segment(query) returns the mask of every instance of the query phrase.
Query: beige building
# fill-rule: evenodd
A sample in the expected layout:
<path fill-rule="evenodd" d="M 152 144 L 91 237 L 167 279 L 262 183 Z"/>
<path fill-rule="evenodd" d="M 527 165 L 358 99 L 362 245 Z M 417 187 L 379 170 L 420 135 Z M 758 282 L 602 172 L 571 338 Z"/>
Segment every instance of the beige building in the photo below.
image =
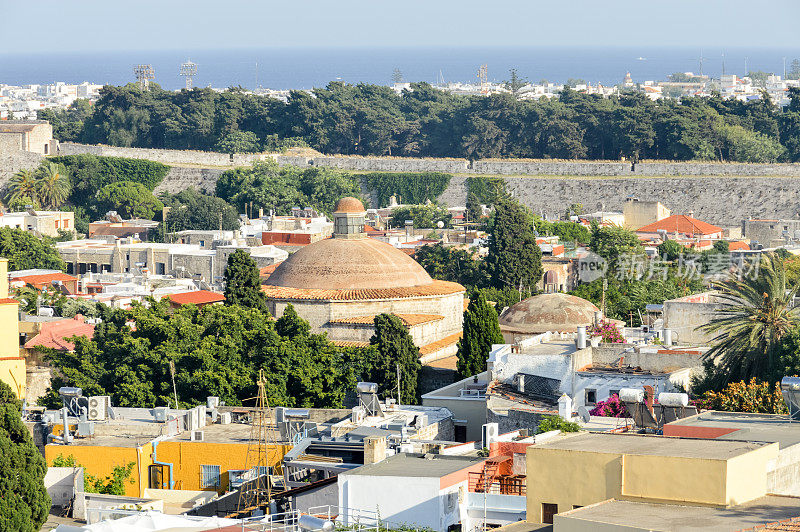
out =
<path fill-rule="evenodd" d="M 55 152 L 57 148 L 57 141 L 53 139 L 53 133 L 52 126 L 46 121 L 20 121 L 11 120 L 0 122 L 0 153 L 22 151 L 48 155 Z"/>
<path fill-rule="evenodd" d="M 624 226 L 629 229 L 635 230 L 661 220 L 670 216 L 671 211 L 657 201 L 643 201 L 633 198 L 628 198 L 623 206 Z"/>
<path fill-rule="evenodd" d="M 672 331 L 672 336 L 674 340 L 683 344 L 696 345 L 703 345 L 711 343 L 718 333 L 705 331 L 700 328 L 719 316 L 720 300 L 718 294 L 712 291 L 695 294 L 665 301 L 662 309 L 664 324 L 664 328 Z"/>
<path fill-rule="evenodd" d="M 764 497 L 768 494 L 768 470 L 778 457 L 779 443 L 677 438 L 650 435 L 594 433 L 565 434 L 541 444 L 529 446 L 527 450 L 527 471 L 536 473 L 527 476 L 527 521 L 535 523 L 553 523 L 557 514 L 611 499 L 631 501 L 725 508 L 745 503 Z"/>
<path fill-rule="evenodd" d="M 276 268 L 262 287 L 269 300 L 269 310 L 276 317 L 282 314 L 287 305 L 292 304 L 300 316 L 309 321 L 313 332 L 326 332 L 332 341 L 354 345 L 365 345 L 374 333 L 373 319 L 377 314 L 394 313 L 404 322 L 421 353 L 423 363 L 453 356 L 462 331 L 464 287 L 456 283 L 432 279 L 422 267 L 406 254 L 390 245 L 368 237 L 364 229 L 366 212 L 360 201 L 354 198 L 343 198 L 338 202 L 334 214 L 334 238 L 319 241 L 303 247 Z"/>
<path fill-rule="evenodd" d="M 65 262 L 67 274 L 80 275 L 88 273 L 121 273 L 167 275 L 183 278 L 190 278 L 209 284 L 219 283 L 224 275 L 228 257 L 239 248 L 247 251 L 255 261 L 259 269 L 287 259 L 288 253 L 273 246 L 249 246 L 239 241 L 228 241 L 216 242 L 209 250 L 197 244 L 155 243 L 136 242 L 131 239 L 117 239 L 113 244 L 103 240 L 82 240 L 57 243 L 57 251 Z"/>
<path fill-rule="evenodd" d="M 31 209 L 25 212 L 10 212 L 4 213 L 0 212 L 0 227 L 7 227 L 24 230 L 42 236 L 58 237 L 60 230 L 69 231 L 75 231 L 74 220 L 74 213 L 69 211 L 44 211 Z"/>

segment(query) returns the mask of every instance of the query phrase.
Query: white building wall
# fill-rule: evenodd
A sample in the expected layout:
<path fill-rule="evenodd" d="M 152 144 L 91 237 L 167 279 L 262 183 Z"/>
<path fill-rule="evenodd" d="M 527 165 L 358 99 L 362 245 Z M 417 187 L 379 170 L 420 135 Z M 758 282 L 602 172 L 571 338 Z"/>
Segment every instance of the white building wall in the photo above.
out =
<path fill-rule="evenodd" d="M 445 514 L 440 487 L 440 479 L 431 477 L 414 477 L 354 475 L 340 474 L 338 479 L 340 512 L 351 515 L 359 511 L 368 512 L 378 512 L 382 520 L 388 522 L 390 529 L 402 524 L 418 527 L 428 527 L 437 531 L 445 532 L 448 525 L 458 522 L 459 505 L 455 504 L 455 511 Z"/>

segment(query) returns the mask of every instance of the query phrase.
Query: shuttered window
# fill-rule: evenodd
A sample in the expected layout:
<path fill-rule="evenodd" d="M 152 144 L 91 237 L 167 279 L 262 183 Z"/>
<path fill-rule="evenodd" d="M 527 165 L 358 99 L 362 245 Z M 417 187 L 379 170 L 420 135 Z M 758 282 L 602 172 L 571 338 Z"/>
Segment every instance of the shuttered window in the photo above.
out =
<path fill-rule="evenodd" d="M 217 488 L 220 486 L 221 474 L 219 465 L 201 465 L 201 488 Z"/>

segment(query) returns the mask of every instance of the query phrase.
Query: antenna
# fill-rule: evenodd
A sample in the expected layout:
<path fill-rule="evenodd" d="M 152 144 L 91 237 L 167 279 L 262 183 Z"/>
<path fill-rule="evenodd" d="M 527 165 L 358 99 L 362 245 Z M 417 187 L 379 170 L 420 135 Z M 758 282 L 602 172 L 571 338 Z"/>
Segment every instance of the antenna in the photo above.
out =
<path fill-rule="evenodd" d="M 270 445 L 274 456 L 276 446 L 276 442 L 273 435 L 273 426 L 275 425 L 266 395 L 265 386 L 267 381 L 263 369 L 259 373 L 256 406 L 252 413 L 253 417 L 245 465 L 248 471 L 245 475 L 245 481 L 240 492 L 236 515 L 248 515 L 268 504 L 272 496 L 272 484 L 269 472 L 269 461 Z M 262 468 L 267 471 L 266 477 L 261 474 Z M 275 465 L 276 470 L 281 466 Z"/>
<path fill-rule="evenodd" d="M 486 64 L 484 64 L 479 67 L 479 69 L 477 73 L 477 77 L 480 81 L 481 91 L 482 94 L 488 94 L 487 78 L 488 72 L 488 68 Z"/>
<path fill-rule="evenodd" d="M 191 90 L 193 86 L 193 77 L 197 75 L 197 64 L 188 59 L 187 61 L 181 64 L 179 70 L 179 75 L 184 76 L 185 78 L 185 87 L 187 90 Z"/>
<path fill-rule="evenodd" d="M 149 89 L 149 82 L 155 79 L 155 74 L 152 65 L 148 64 L 138 64 L 133 67 L 133 72 L 136 79 L 141 88 L 145 89 Z"/>

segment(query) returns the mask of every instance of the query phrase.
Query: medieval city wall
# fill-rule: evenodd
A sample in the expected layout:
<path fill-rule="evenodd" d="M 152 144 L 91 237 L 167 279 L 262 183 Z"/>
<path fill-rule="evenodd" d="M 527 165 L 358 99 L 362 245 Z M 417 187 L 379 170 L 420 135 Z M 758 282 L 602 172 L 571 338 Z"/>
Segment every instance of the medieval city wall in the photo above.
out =
<path fill-rule="evenodd" d="M 36 153 L 21 151 L 4 151 L 0 150 L 0 191 L 4 190 L 10 179 L 14 174 L 23 169 L 32 170 L 36 169 L 44 158 L 44 156 Z"/>
<path fill-rule="evenodd" d="M 90 145 L 75 143 L 65 142 L 59 144 L 58 155 L 67 155 L 88 154 L 102 156 L 124 157 L 138 159 L 145 159 L 169 165 L 188 165 L 218 167 L 241 166 L 251 164 L 256 161 L 264 159 L 260 154 L 232 154 L 200 151 L 118 147 L 102 145 Z"/>

